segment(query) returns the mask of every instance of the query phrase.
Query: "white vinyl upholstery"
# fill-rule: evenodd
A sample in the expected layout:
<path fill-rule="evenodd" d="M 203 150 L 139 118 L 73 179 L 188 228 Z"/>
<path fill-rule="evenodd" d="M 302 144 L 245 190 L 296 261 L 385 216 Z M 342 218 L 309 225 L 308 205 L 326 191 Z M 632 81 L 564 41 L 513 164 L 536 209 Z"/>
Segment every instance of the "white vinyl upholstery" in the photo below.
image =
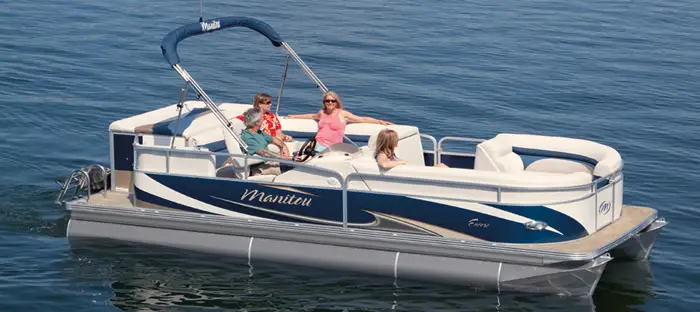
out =
<path fill-rule="evenodd" d="M 177 105 L 173 104 L 159 109 L 116 121 L 110 124 L 109 130 L 113 132 L 128 133 L 137 133 L 139 128 L 145 125 L 154 124 L 169 121 L 174 122 L 178 115 Z M 204 131 L 211 129 L 220 124 L 217 118 L 209 111 L 205 111 L 192 120 L 187 124 L 180 124 L 180 127 L 184 127 L 184 130 L 180 130 L 183 138 L 187 139 Z M 253 106 L 249 104 L 221 103 L 217 106 L 223 115 L 230 119 L 241 114 L 246 110 Z M 207 108 L 203 101 L 185 101 L 182 112 L 183 117 L 194 110 Z"/>
<path fill-rule="evenodd" d="M 198 149 L 191 147 L 175 147 L 174 149 L 164 148 L 157 150 L 139 150 L 137 158 L 137 169 L 146 171 L 166 173 L 202 176 L 208 176 L 213 177 L 216 173 L 216 163 L 214 155 L 184 153 L 181 151 L 193 151 Z"/>
<path fill-rule="evenodd" d="M 244 155 L 239 144 L 236 140 L 231 134 L 225 127 L 220 127 L 220 131 L 223 135 L 225 144 L 228 152 L 231 156 L 232 165 L 235 177 L 240 178 L 244 178 L 245 172 L 245 160 Z M 243 122 L 235 118 L 231 121 L 232 125 L 232 129 L 236 129 L 233 131 L 238 131 L 242 126 L 244 130 Z M 262 163 L 262 160 L 256 159 L 248 159 L 248 166 L 252 165 Z M 235 155 L 239 155 L 238 157 Z"/>
<path fill-rule="evenodd" d="M 474 170 L 484 170 L 504 172 L 519 172 L 524 170 L 524 165 L 521 158 L 517 154 L 513 153 L 511 147 L 491 140 L 487 140 L 477 145 L 476 149 Z"/>
<path fill-rule="evenodd" d="M 395 153 L 398 158 L 407 161 L 409 165 L 420 166 L 424 166 L 425 162 L 424 160 L 422 143 L 417 127 L 414 132 L 414 127 L 406 128 L 406 126 L 384 126 L 371 135 L 368 141 L 366 149 L 368 155 L 371 154 L 373 156 L 376 149 L 376 143 L 379 132 L 385 128 L 388 128 L 397 131 L 399 141 Z"/>
<path fill-rule="evenodd" d="M 498 202 L 497 187 L 502 187 L 501 202 L 521 203 L 554 201 L 578 198 L 590 192 L 590 187 L 583 187 L 577 190 L 550 192 L 521 192 L 507 189 L 510 187 L 537 188 L 553 188 L 579 186 L 590 183 L 590 175 L 582 172 L 564 174 L 522 171 L 517 173 L 486 171 L 455 168 L 445 168 L 426 166 L 414 166 L 410 165 L 400 166 L 387 170 L 380 169 L 376 162 L 364 161 L 357 160 L 352 162 L 356 172 L 397 177 L 427 179 L 432 180 L 424 182 L 412 181 L 390 181 L 368 177 L 362 179 L 371 191 L 392 192 L 410 194 L 418 196 L 427 194 L 437 196 Z M 456 185 L 449 185 L 449 181 L 470 183 L 482 185 L 493 185 L 493 187 Z"/>
<path fill-rule="evenodd" d="M 169 147 L 171 145 L 173 137 L 172 136 L 156 135 L 142 135 L 142 144 L 145 146 L 165 146 Z M 174 146 L 182 147 L 187 146 L 185 140 L 181 137 L 176 137 L 174 142 Z"/>
<path fill-rule="evenodd" d="M 560 173 L 583 172 L 593 175 L 593 168 L 589 165 L 574 161 L 562 159 L 546 158 L 535 161 L 526 168 L 527 171 L 541 172 Z"/>
<path fill-rule="evenodd" d="M 305 167 L 297 167 L 278 176 L 274 180 L 274 182 L 282 183 L 299 184 L 322 187 L 340 188 L 343 186 L 338 179 L 336 174 L 332 174 L 323 170 Z M 338 153 L 335 155 L 328 155 L 322 158 L 316 158 L 307 163 L 307 165 L 323 169 L 331 170 L 341 174 L 345 178 L 349 174 L 357 172 L 353 165 L 350 156 L 345 156 L 344 153 Z M 348 185 L 349 189 L 360 190 L 368 190 L 367 185 L 360 179 L 351 181 Z"/>
<path fill-rule="evenodd" d="M 495 137 L 477 145 L 474 169 L 504 172 L 512 172 L 520 167 L 516 158 L 511 155 L 514 147 L 564 153 L 585 157 L 596 160 L 597 164 L 593 170 L 593 175 L 599 176 L 609 175 L 622 167 L 622 159 L 618 152 L 609 146 L 586 140 L 560 137 L 519 134 L 500 134 Z M 585 172 L 585 168 L 580 166 L 572 166 L 571 160 L 553 158 L 545 162 L 538 161 L 523 169 L 527 171 L 563 172 L 570 170 Z"/>

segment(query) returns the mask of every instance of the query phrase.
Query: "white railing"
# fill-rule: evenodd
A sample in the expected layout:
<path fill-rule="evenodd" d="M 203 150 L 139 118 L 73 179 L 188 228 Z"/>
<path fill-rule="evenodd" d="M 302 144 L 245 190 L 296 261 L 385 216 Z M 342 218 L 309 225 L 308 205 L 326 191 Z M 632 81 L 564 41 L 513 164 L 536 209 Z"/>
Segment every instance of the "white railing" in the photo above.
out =
<path fill-rule="evenodd" d="M 448 136 L 440 139 L 437 144 L 437 148 L 436 163 L 441 162 L 441 157 L 444 153 L 444 155 L 467 156 L 473 157 L 476 155 L 472 153 L 449 152 L 445 152 L 443 148 L 443 144 L 448 141 L 458 141 L 476 143 L 480 143 L 486 140 L 484 139 L 474 138 L 456 137 L 452 136 Z"/>
<path fill-rule="evenodd" d="M 502 195 L 504 191 L 515 192 L 557 192 L 590 189 L 590 193 L 571 199 L 555 202 L 547 202 L 542 205 L 552 205 L 570 203 L 587 199 L 595 195 L 596 225 L 597 230 L 598 192 L 609 187 L 613 187 L 613 203 L 615 199 L 615 185 L 622 181 L 622 167 L 613 173 L 599 178 L 589 183 L 564 187 L 528 187 L 504 186 L 495 184 L 457 181 L 448 181 L 432 179 L 409 177 L 388 176 L 379 174 L 359 173 L 352 173 L 346 176 L 337 171 L 312 165 L 286 160 L 269 158 L 253 155 L 234 154 L 196 150 L 171 149 L 167 147 L 145 146 L 139 145 L 135 139 L 134 150 L 134 172 L 151 172 L 153 171 L 139 169 L 138 160 L 138 151 L 157 151 L 164 152 L 166 164 L 169 163 L 171 151 L 180 154 L 188 154 L 206 156 L 216 156 L 240 158 L 244 158 L 244 170 L 248 172 L 248 160 L 254 160 L 273 161 L 294 167 L 308 168 L 329 174 L 338 180 L 342 193 L 343 227 L 347 229 L 347 193 L 349 189 L 349 182 L 353 180 L 373 179 L 377 180 L 411 184 L 420 183 L 434 185 L 438 184 L 448 186 L 457 187 L 487 189 L 496 192 L 497 201 L 493 202 L 479 200 L 411 193 L 368 191 L 352 189 L 356 192 L 405 196 L 414 196 L 432 199 L 452 200 L 466 202 L 472 202 L 502 204 Z M 325 187 L 311 186 L 300 184 L 284 183 L 264 181 L 266 184 L 317 188 L 324 189 L 338 189 L 335 187 Z M 229 179 L 225 178 L 187 175 L 181 175 L 193 177 L 211 179 Z M 606 180 L 609 182 L 602 188 L 598 190 L 598 184 Z M 263 182 L 244 179 L 244 181 L 251 183 L 259 183 Z M 166 165 L 166 173 L 170 174 L 170 168 Z M 614 203 L 613 205 L 613 217 L 614 215 Z M 476 139 L 466 139 L 470 141 Z"/>
<path fill-rule="evenodd" d="M 438 144 L 435 138 L 432 136 L 425 134 L 420 134 L 420 138 L 423 138 L 429 140 L 432 144 L 432 149 L 427 151 L 432 152 L 433 158 L 433 165 L 436 165 L 438 162 Z M 425 153 L 426 151 L 424 148 L 423 152 Z"/>

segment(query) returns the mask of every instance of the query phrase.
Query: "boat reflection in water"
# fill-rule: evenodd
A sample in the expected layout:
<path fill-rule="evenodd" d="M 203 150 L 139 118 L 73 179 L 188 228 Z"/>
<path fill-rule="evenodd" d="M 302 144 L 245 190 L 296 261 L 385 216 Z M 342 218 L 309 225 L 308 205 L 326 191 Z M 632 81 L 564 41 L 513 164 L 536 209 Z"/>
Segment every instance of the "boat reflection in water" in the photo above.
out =
<path fill-rule="evenodd" d="M 649 262 L 645 261 L 632 262 L 626 261 L 614 261 L 608 264 L 609 272 L 607 269 L 601 279 L 593 296 L 593 302 L 598 306 L 610 311 L 618 311 L 637 310 L 631 307 L 644 305 L 647 299 L 653 296 L 652 284 L 653 278 Z"/>
<path fill-rule="evenodd" d="M 606 271 L 593 297 L 558 296 L 547 294 L 501 293 L 470 288 L 409 281 L 396 281 L 387 277 L 331 271 L 308 267 L 259 261 L 251 265 L 244 259 L 156 246 L 125 243 L 109 240 L 70 238 L 73 253 L 84 262 L 78 277 L 93 279 L 98 275 L 101 279 L 109 281 L 113 296 L 109 301 L 113 306 L 125 310 L 160 310 L 202 308 L 274 310 L 331 309 L 398 310 L 451 311 L 467 307 L 492 309 L 545 310 L 566 307 L 568 311 L 592 311 L 614 307 L 613 311 L 625 311 L 633 306 L 642 305 L 646 299 L 652 296 L 650 275 L 647 262 L 611 262 L 616 270 Z"/>

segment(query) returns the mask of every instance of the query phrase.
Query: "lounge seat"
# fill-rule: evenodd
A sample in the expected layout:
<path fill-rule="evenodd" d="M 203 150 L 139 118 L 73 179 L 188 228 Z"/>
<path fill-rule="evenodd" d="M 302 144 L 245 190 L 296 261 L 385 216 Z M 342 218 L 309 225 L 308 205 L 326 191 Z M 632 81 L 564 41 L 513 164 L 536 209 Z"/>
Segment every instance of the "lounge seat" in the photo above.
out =
<path fill-rule="evenodd" d="M 419 196 L 424 195 L 483 201 L 521 204 L 526 203 L 536 203 L 560 201 L 577 198 L 590 193 L 590 187 L 583 187 L 573 190 L 553 192 L 538 191 L 528 192 L 522 192 L 513 188 L 562 188 L 586 185 L 590 181 L 590 175 L 582 172 L 578 172 L 566 174 L 522 171 L 518 173 L 500 172 L 454 168 L 445 168 L 426 166 L 415 166 L 409 165 L 399 166 L 389 170 L 381 170 L 376 162 L 358 159 L 352 162 L 354 168 L 361 173 L 398 177 L 425 179 L 430 181 L 423 181 L 397 182 L 368 177 L 362 179 L 371 191 L 400 193 Z M 472 183 L 473 186 L 456 185 L 449 182 L 459 182 Z M 499 199 L 497 187 L 501 187 L 501 198 Z M 487 188 L 483 185 L 493 185 Z"/>
<path fill-rule="evenodd" d="M 199 151 L 194 147 L 176 147 L 172 149 L 168 147 L 161 147 L 156 150 L 143 150 L 139 151 L 137 161 L 137 169 L 145 171 L 188 175 L 213 177 L 217 174 L 215 166 L 216 162 L 214 155 L 193 153 L 186 153 L 186 151 Z"/>
<path fill-rule="evenodd" d="M 622 165 L 622 160 L 618 152 L 610 147 L 594 142 L 586 140 L 558 137 L 518 134 L 500 134 L 495 137 L 477 145 L 475 159 L 475 169 L 480 170 L 504 172 L 534 171 L 541 172 L 560 173 L 583 172 L 598 177 L 609 175 L 620 169 Z"/>

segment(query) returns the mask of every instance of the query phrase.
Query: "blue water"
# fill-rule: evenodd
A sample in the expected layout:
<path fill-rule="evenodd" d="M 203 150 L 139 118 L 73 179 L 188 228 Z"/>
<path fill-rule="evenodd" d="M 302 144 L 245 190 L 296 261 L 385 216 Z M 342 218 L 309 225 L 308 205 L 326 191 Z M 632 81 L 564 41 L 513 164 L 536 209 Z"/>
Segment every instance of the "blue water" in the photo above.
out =
<path fill-rule="evenodd" d="M 700 127 L 700 2 L 692 0 L 586 1 L 577 0 L 493 1 L 279 1 L 204 1 L 204 16 L 243 15 L 260 18 L 273 25 L 330 88 L 338 91 L 351 112 L 421 126 L 421 131 L 435 136 L 456 135 L 487 138 L 501 132 L 511 132 L 571 136 L 599 141 L 618 149 L 625 160 L 625 203 L 655 207 L 670 223 L 659 238 L 648 263 L 611 263 L 592 299 L 520 294 L 498 294 L 465 288 L 393 281 L 380 278 L 285 266 L 230 263 L 175 250 L 117 246 L 99 248 L 71 246 L 65 237 L 67 213 L 53 203 L 58 181 L 78 166 L 109 161 L 107 128 L 112 121 L 175 103 L 183 83 L 161 57 L 159 46 L 162 37 L 177 26 L 198 20 L 199 1 L 39 1 L 6 1 L 0 4 L 0 269 L 0 311 L 57 311 L 160 310 L 189 311 L 216 307 L 244 311 L 374 311 L 395 310 L 448 311 L 696 311 L 699 303 L 698 201 Z M 182 64 L 217 101 L 248 102 L 257 91 L 277 94 L 284 60 L 283 53 L 253 31 L 238 30 L 191 38 L 179 45 Z M 319 107 L 320 94 L 296 68 L 290 70 L 281 109 L 282 114 L 311 112 Z"/>

